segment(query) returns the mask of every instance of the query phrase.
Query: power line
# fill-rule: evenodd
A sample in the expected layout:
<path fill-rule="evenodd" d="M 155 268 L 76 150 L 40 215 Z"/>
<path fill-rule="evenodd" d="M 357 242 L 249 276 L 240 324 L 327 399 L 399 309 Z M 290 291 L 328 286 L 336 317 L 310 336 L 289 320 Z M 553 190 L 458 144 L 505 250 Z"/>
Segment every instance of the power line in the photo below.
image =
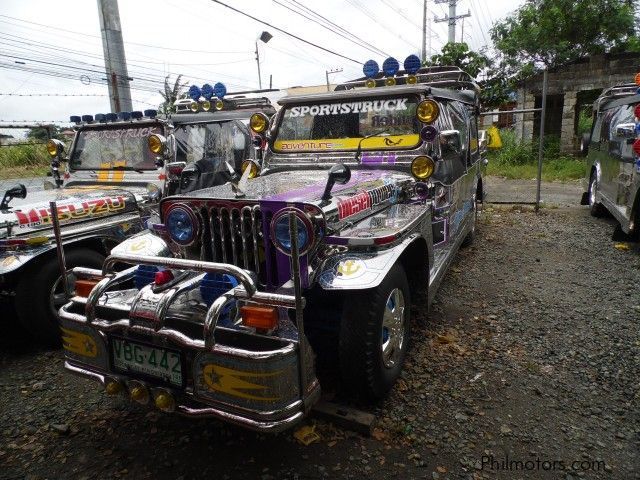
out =
<path fill-rule="evenodd" d="M 284 30 L 269 23 L 259 19 L 249 14 L 224 3 L 218 0 L 211 0 L 211 1 L 243 15 L 259 23 L 263 24 L 280 32 L 295 39 L 331 54 L 335 55 L 358 64 L 362 64 L 363 63 L 334 51 L 330 49 L 323 47 L 317 44 L 304 39 L 298 36 L 288 32 Z"/>
<path fill-rule="evenodd" d="M 416 46 L 412 44 L 400 35 L 395 31 L 391 30 L 390 28 L 379 21 L 372 12 L 367 9 L 364 5 L 357 3 L 353 0 L 346 0 L 350 5 L 356 9 L 362 12 L 373 21 L 379 25 L 393 35 L 401 40 L 405 43 L 413 48 Z"/>

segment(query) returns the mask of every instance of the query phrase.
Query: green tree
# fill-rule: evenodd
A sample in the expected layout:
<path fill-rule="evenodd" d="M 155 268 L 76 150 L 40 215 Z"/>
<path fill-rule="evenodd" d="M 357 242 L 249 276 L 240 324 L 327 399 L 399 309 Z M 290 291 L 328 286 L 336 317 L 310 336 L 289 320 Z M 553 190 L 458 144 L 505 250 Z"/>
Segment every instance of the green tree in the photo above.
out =
<path fill-rule="evenodd" d="M 46 142 L 50 138 L 47 128 L 41 127 L 35 127 L 28 130 L 27 135 L 26 135 L 28 139 L 40 142 Z M 65 140 L 65 138 L 62 134 L 62 129 L 59 127 L 51 124 L 50 129 L 51 138 L 61 140 Z"/>
<path fill-rule="evenodd" d="M 480 72 L 491 65 L 490 59 L 482 52 L 471 51 L 466 43 L 448 43 L 443 46 L 441 53 L 433 56 L 425 63 L 428 65 L 452 65 L 457 66 L 468 73 L 473 77 L 477 77 Z"/>
<path fill-rule="evenodd" d="M 182 75 L 178 75 L 172 86 L 169 81 L 170 75 L 166 75 L 164 82 L 164 89 L 158 91 L 162 96 L 164 101 L 159 107 L 159 112 L 165 115 L 175 112 L 174 102 L 180 98 L 183 90 L 187 83 L 180 83 Z"/>
<path fill-rule="evenodd" d="M 490 33 L 495 46 L 501 55 L 500 62 L 502 71 L 508 74 L 518 74 L 524 66 L 542 66 L 553 67 L 586 56 L 614 51 L 640 51 L 640 41 L 637 36 L 637 21 L 634 15 L 635 0 L 527 0 L 527 2 L 512 14 L 494 25 Z"/>

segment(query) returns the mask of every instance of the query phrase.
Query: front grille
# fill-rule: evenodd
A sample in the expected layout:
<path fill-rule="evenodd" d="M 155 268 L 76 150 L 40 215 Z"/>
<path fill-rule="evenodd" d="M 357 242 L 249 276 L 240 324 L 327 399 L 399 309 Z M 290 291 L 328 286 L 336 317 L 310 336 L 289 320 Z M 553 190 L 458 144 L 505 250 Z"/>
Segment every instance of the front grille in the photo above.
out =
<path fill-rule="evenodd" d="M 201 235 L 201 259 L 209 261 L 227 263 L 255 272 L 262 283 L 265 284 L 264 251 L 262 240 L 263 234 L 262 225 L 263 219 L 259 205 L 246 205 L 242 206 L 222 206 L 206 207 L 201 210 L 200 214 L 203 221 L 203 227 Z"/>

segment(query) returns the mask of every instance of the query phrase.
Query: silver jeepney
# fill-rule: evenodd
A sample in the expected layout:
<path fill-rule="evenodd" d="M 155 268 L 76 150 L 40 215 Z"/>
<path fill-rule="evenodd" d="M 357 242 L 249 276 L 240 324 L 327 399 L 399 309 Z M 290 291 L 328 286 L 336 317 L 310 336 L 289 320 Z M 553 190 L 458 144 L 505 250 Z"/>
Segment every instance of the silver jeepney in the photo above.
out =
<path fill-rule="evenodd" d="M 481 153 L 477 132 L 478 96 L 476 86 L 464 72 L 452 67 L 402 72 L 394 77 L 397 86 L 383 86 L 388 80 L 380 74 L 345 84 L 340 91 L 281 99 L 281 109 L 270 122 L 258 115 L 249 122 L 256 133 L 269 141 L 259 173 L 248 167 L 240 180 L 184 195 L 164 198 L 160 205 L 160 222 L 151 226 L 152 232 L 125 242 L 114 250 L 101 269 L 73 269 L 76 276 L 96 283 L 88 296 L 76 296 L 61 309 L 67 370 L 98 381 L 110 394 L 125 393 L 140 403 L 151 403 L 161 410 L 189 415 L 215 417 L 259 431 L 280 431 L 300 421 L 320 398 L 319 361 L 337 359 L 338 375 L 345 390 L 369 400 L 381 397 L 390 389 L 400 373 L 408 344 L 410 295 L 427 291 L 430 302 L 460 244 L 473 240 L 477 202 L 482 200 Z M 116 272 L 114 266 L 125 264 L 131 267 Z M 142 241 L 146 255 L 137 254 Z"/>

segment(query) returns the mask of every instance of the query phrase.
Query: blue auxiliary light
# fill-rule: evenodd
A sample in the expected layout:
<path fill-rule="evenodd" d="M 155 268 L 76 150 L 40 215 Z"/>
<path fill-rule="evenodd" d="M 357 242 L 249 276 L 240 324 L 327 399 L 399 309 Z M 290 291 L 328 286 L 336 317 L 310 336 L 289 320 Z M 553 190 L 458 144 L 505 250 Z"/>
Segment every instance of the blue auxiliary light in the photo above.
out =
<path fill-rule="evenodd" d="M 91 115 L 82 115 L 81 119 L 82 119 L 83 122 L 89 122 L 89 123 L 93 121 L 93 116 Z"/>
<path fill-rule="evenodd" d="M 151 118 L 155 118 L 157 115 L 157 110 L 153 109 L 147 109 L 143 111 L 145 117 Z"/>
<path fill-rule="evenodd" d="M 117 114 L 113 113 L 110 113 L 106 114 L 106 120 L 109 121 L 116 121 L 118 117 Z"/>
<path fill-rule="evenodd" d="M 126 121 L 131 119 L 131 112 L 127 112 L 123 111 L 117 113 L 117 117 L 118 119 Z"/>
<path fill-rule="evenodd" d="M 379 67 L 377 63 L 373 60 L 368 60 L 363 66 L 363 71 L 364 75 L 368 78 L 372 78 L 376 76 L 379 72 Z"/>
<path fill-rule="evenodd" d="M 211 99 L 214 95 L 214 88 L 209 84 L 207 83 L 202 86 L 201 91 L 201 95 L 207 100 L 211 100 Z"/>
<path fill-rule="evenodd" d="M 238 286 L 238 282 L 232 275 L 217 273 L 207 273 L 202 280 L 200 284 L 200 293 L 203 300 L 209 308 L 215 300 L 228 291 Z M 229 316 L 230 312 L 237 302 L 233 300 L 227 303 L 221 312 L 219 322 L 224 323 L 230 320 Z"/>
<path fill-rule="evenodd" d="M 202 93 L 200 89 L 197 85 L 193 85 L 189 88 L 188 93 L 189 97 L 194 101 L 198 101 L 199 99 L 202 95 Z"/>
<path fill-rule="evenodd" d="M 391 57 L 388 57 L 384 62 L 382 67 L 383 71 L 386 76 L 393 76 L 399 71 L 400 65 L 399 67 L 399 63 L 395 58 Z"/>
<path fill-rule="evenodd" d="M 139 290 L 155 281 L 155 273 L 159 271 L 159 269 L 157 266 L 147 265 L 139 265 L 136 269 L 134 276 L 134 283 L 135 287 Z"/>
<path fill-rule="evenodd" d="M 217 98 L 221 99 L 227 94 L 227 90 L 224 84 L 218 82 L 214 85 L 213 90 L 214 94 Z"/>
<path fill-rule="evenodd" d="M 72 115 L 74 116 L 70 116 L 70 122 L 75 123 L 77 124 L 81 122 L 81 117 L 76 115 Z"/>
<path fill-rule="evenodd" d="M 95 121 L 102 123 L 106 121 L 106 115 L 104 114 L 100 114 L 100 113 L 95 115 Z"/>
<path fill-rule="evenodd" d="M 413 54 L 407 57 L 404 61 L 404 70 L 409 74 L 413 75 L 419 70 L 421 65 L 421 61 L 417 55 Z"/>
<path fill-rule="evenodd" d="M 640 135 L 640 122 L 635 125 L 635 133 L 636 135 Z"/>
<path fill-rule="evenodd" d="M 131 113 L 131 117 L 134 119 L 138 120 L 142 118 L 143 118 L 143 113 L 140 111 L 134 111 L 132 112 Z"/>

